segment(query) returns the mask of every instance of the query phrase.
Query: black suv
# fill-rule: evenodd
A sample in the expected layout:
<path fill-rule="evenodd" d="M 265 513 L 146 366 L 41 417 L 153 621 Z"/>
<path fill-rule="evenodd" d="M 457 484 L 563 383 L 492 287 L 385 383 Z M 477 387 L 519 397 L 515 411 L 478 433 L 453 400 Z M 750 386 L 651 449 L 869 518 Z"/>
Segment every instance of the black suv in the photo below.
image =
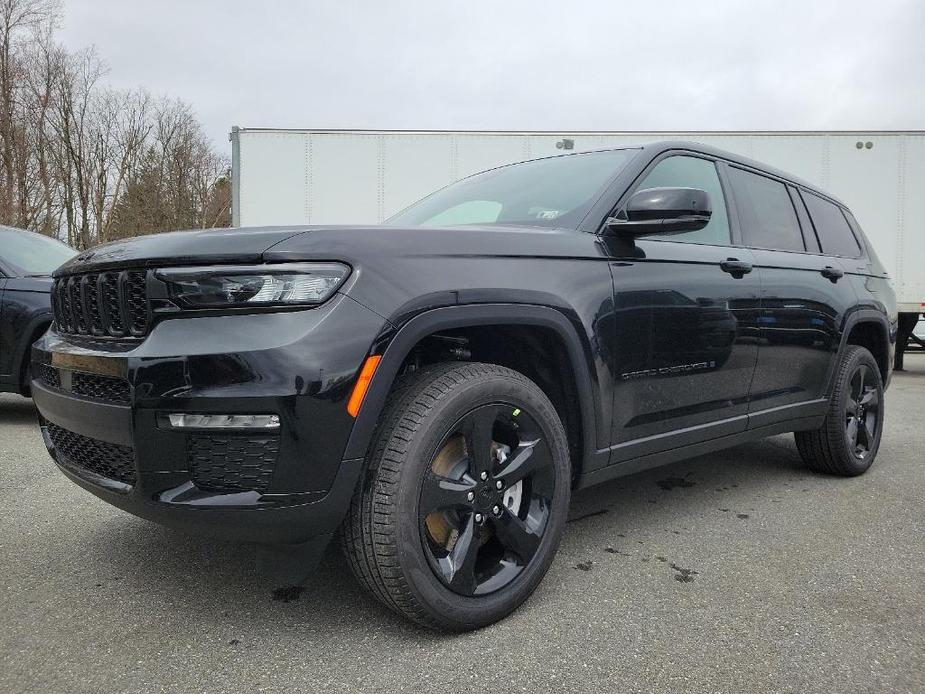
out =
<path fill-rule="evenodd" d="M 55 273 L 54 326 L 34 348 L 34 393 L 46 446 L 66 476 L 103 499 L 142 517 L 195 531 L 319 552 L 337 531 L 355 576 L 395 611 L 431 627 L 459 630 L 483 626 L 509 614 L 535 589 L 551 563 L 564 528 L 571 489 L 781 432 L 794 432 L 801 457 L 811 469 L 839 475 L 860 475 L 873 463 L 880 439 L 897 322 L 894 296 L 882 266 L 846 206 L 808 183 L 735 155 L 691 143 L 672 142 L 535 160 L 487 171 L 450 185 L 378 226 L 261 228 L 164 234 L 111 244 L 83 253 Z"/>
<path fill-rule="evenodd" d="M 30 379 L 29 372 L 31 344 L 46 331 L 52 321 L 50 298 L 53 270 L 76 254 L 69 246 L 40 234 L 0 225 L 0 391 L 13 392 L 28 396 Z"/>

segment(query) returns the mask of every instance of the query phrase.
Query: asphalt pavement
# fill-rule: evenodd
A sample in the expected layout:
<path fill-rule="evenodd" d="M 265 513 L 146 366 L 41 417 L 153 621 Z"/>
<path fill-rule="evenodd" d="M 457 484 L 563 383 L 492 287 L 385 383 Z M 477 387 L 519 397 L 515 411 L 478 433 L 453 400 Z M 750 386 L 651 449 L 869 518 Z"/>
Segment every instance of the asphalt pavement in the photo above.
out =
<path fill-rule="evenodd" d="M 660 468 L 577 493 L 559 555 L 536 594 L 513 617 L 476 633 L 448 636 L 425 631 L 398 618 L 364 594 L 333 547 L 302 591 L 272 584 L 257 574 L 254 548 L 170 531 L 112 508 L 63 478 L 44 452 L 29 399 L 0 395 L 0 692 L 78 693 L 83 692 L 547 692 L 924 692 L 925 676 L 925 354 L 910 354 L 887 395 L 887 426 L 878 459 L 868 475 L 848 480 L 805 472 L 789 435 Z"/>

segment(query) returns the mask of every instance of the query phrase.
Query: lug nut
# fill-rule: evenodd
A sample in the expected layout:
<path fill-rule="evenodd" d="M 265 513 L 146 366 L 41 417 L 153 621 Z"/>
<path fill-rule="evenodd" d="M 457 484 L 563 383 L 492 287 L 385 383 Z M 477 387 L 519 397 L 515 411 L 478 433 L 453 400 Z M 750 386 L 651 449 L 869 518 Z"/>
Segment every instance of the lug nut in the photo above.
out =
<path fill-rule="evenodd" d="M 475 522 L 479 524 L 481 524 L 482 523 L 484 519 L 482 514 L 480 513 L 476 513 L 474 517 Z"/>
<path fill-rule="evenodd" d="M 502 490 L 504 486 L 502 480 L 497 480 L 495 484 L 497 490 Z"/>
<path fill-rule="evenodd" d="M 492 507 L 492 511 L 495 516 L 499 516 L 500 515 L 502 510 L 500 506 L 496 505 Z"/>
<path fill-rule="evenodd" d="M 485 479 L 486 481 L 488 477 L 488 473 L 486 471 L 482 471 L 480 475 L 480 479 L 484 481 Z"/>
<path fill-rule="evenodd" d="M 467 494 L 467 500 L 471 502 L 474 500 L 475 496 L 474 492 L 470 490 Z"/>

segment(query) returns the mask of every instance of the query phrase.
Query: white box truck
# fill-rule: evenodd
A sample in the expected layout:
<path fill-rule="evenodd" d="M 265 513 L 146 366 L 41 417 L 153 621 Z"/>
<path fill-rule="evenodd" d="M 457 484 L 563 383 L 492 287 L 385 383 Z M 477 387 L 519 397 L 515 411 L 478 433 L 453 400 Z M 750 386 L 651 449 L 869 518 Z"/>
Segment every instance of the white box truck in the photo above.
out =
<path fill-rule="evenodd" d="M 746 156 L 794 174 L 841 198 L 852 210 L 892 276 L 900 312 L 918 314 L 925 310 L 925 131 L 760 132 L 548 132 L 295 130 L 233 127 L 231 135 L 233 158 L 233 224 L 237 226 L 304 224 L 378 223 L 434 190 L 473 173 L 507 163 L 568 152 L 611 148 L 659 140 L 687 140 L 709 144 Z"/>

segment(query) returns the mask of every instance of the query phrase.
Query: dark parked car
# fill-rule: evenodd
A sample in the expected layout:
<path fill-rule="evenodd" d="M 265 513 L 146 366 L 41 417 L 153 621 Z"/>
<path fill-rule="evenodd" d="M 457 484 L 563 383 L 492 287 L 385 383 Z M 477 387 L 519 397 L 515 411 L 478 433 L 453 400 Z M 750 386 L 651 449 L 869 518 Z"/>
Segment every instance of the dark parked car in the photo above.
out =
<path fill-rule="evenodd" d="M 0 225 L 0 391 L 15 392 L 29 396 L 30 345 L 52 324 L 50 294 L 52 283 L 51 274 L 53 270 L 77 253 L 68 246 L 44 235 Z"/>
<path fill-rule="evenodd" d="M 799 454 L 810 469 L 837 475 L 861 475 L 873 462 L 880 442 L 896 325 L 895 299 L 882 266 L 847 208 L 813 186 L 739 156 L 689 143 L 658 143 L 635 148 L 567 155 L 506 166 L 467 178 L 426 198 L 380 226 L 263 228 L 181 233 L 138 238 L 84 252 L 55 273 L 55 325 L 35 347 L 35 394 L 47 447 L 65 475 L 115 506 L 164 524 L 318 553 L 337 531 L 355 576 L 378 598 L 397 612 L 430 627 L 460 630 L 486 625 L 509 614 L 534 591 L 553 559 L 563 531 L 571 491 L 640 470 L 782 432 L 795 432 Z"/>

